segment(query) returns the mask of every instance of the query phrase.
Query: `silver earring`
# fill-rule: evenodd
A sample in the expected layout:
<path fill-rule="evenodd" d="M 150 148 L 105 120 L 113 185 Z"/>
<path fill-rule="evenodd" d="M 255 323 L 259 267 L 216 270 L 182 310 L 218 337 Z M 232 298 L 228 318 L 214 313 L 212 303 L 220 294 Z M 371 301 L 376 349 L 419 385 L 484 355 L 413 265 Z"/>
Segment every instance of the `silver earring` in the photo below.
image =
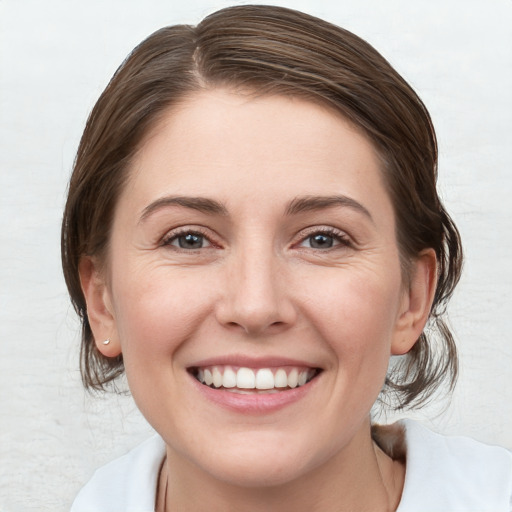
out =
<path fill-rule="evenodd" d="M 104 344 L 102 345 L 106 345 L 110 344 L 110 341 L 112 340 L 109 339 L 104 340 L 102 343 Z"/>

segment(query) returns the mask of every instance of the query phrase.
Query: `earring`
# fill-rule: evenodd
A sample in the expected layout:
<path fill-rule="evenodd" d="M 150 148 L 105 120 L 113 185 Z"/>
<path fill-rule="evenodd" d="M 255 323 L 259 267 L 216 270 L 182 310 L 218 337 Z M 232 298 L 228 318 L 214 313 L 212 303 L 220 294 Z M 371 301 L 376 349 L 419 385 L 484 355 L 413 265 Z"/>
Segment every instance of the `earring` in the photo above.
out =
<path fill-rule="evenodd" d="M 109 339 L 104 340 L 102 343 L 104 344 L 102 345 L 106 345 L 110 344 L 110 341 L 112 340 Z"/>

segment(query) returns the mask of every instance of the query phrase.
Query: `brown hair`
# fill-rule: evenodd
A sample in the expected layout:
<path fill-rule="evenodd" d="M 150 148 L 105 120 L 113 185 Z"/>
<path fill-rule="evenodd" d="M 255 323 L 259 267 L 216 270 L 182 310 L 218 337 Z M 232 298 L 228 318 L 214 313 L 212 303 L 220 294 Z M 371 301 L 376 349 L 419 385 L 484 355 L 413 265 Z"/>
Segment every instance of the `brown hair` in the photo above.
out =
<path fill-rule="evenodd" d="M 462 253 L 458 231 L 443 207 L 436 190 L 437 170 L 437 142 L 430 117 L 423 103 L 407 83 L 375 49 L 354 34 L 317 18 L 286 8 L 259 5 L 232 7 L 215 12 L 195 27 L 180 25 L 162 28 L 137 46 L 116 72 L 91 112 L 78 149 L 62 226 L 62 259 L 65 278 L 73 304 L 82 321 L 81 368 L 84 385 L 89 388 L 100 389 L 124 372 L 122 357 L 107 359 L 96 349 L 87 316 L 86 305 L 80 284 L 78 269 L 80 259 L 86 255 L 105 260 L 116 202 L 127 176 L 127 169 L 143 138 L 167 109 L 195 91 L 210 87 L 227 86 L 253 91 L 257 94 L 281 94 L 301 97 L 328 105 L 364 131 L 376 148 L 382 160 L 383 174 L 395 209 L 397 236 L 405 277 L 408 263 L 426 248 L 434 248 L 438 262 L 437 288 L 428 326 L 410 352 L 399 360 L 388 374 L 384 390 L 397 407 L 420 405 L 446 380 L 452 388 L 456 380 L 458 364 L 453 338 L 443 319 L 446 303 L 459 279 L 462 263 Z"/>

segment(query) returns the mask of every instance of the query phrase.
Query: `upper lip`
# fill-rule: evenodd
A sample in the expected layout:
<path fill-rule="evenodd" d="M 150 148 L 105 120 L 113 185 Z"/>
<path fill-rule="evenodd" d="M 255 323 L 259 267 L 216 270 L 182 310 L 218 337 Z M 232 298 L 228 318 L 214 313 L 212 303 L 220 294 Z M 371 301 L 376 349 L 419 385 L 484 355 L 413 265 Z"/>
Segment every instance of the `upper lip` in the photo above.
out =
<path fill-rule="evenodd" d="M 318 365 L 310 361 L 278 356 L 252 357 L 245 355 L 237 355 L 233 354 L 231 355 L 216 356 L 197 361 L 190 365 L 189 368 L 193 368 L 228 365 L 231 366 L 253 368 L 274 368 L 287 366 L 313 368 L 320 368 Z"/>

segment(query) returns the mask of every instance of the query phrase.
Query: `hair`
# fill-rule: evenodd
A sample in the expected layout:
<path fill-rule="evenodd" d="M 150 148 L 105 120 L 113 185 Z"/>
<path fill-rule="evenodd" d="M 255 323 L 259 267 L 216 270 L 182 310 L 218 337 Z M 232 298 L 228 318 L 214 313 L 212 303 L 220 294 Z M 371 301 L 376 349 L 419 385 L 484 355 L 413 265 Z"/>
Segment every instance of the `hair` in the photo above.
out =
<path fill-rule="evenodd" d="M 446 381 L 452 390 L 457 377 L 458 361 L 454 339 L 444 320 L 446 305 L 459 279 L 462 265 L 462 252 L 459 234 L 437 195 L 437 142 L 430 116 L 424 104 L 408 84 L 372 46 L 352 33 L 318 18 L 283 7 L 246 5 L 223 9 L 208 16 L 196 26 L 180 25 L 161 28 L 137 46 L 117 70 L 91 112 L 78 148 L 62 223 L 62 260 L 64 275 L 73 305 L 82 322 L 81 367 L 83 384 L 90 389 L 103 390 L 124 372 L 122 356 L 107 359 L 96 348 L 87 315 L 86 303 L 79 279 L 79 262 L 86 256 L 106 261 L 116 203 L 126 181 L 131 161 L 150 131 L 168 110 L 196 92 L 217 87 L 227 87 L 259 94 L 284 95 L 321 103 L 346 118 L 371 140 L 381 159 L 383 176 L 394 207 L 397 237 L 403 272 L 406 277 L 408 264 L 426 248 L 435 249 L 438 265 L 437 286 L 428 324 L 410 352 L 399 360 L 388 373 L 383 392 L 385 396 L 392 396 L 396 408 L 420 406 Z"/>

